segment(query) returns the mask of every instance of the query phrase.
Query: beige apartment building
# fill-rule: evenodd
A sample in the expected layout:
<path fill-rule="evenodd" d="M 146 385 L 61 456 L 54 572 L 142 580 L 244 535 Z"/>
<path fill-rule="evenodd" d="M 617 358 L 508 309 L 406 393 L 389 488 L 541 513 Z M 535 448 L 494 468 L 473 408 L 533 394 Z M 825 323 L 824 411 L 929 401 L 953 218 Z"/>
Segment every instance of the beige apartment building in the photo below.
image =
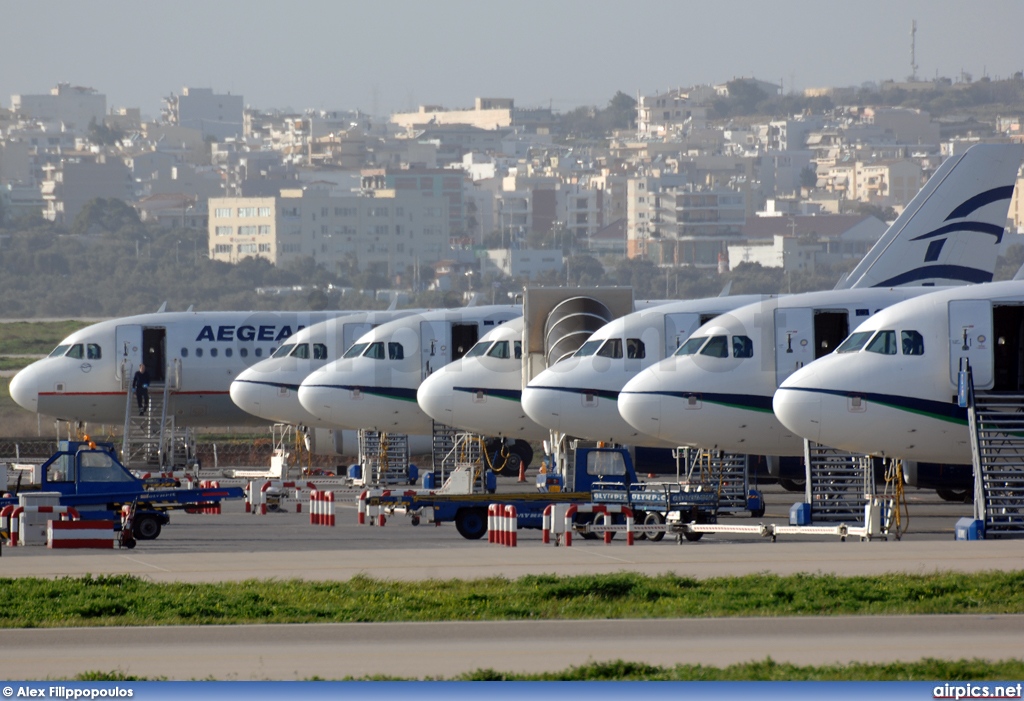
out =
<path fill-rule="evenodd" d="M 393 278 L 422 263 L 433 263 L 448 256 L 450 231 L 447 203 L 440 197 L 424 197 L 418 192 L 378 190 L 372 194 L 338 194 L 330 184 L 312 184 L 303 189 L 283 190 L 279 197 L 211 198 L 209 202 L 209 258 L 234 264 L 246 257 L 261 257 L 277 265 L 308 255 L 332 271 L 353 266 L 360 270 L 374 270 Z"/>

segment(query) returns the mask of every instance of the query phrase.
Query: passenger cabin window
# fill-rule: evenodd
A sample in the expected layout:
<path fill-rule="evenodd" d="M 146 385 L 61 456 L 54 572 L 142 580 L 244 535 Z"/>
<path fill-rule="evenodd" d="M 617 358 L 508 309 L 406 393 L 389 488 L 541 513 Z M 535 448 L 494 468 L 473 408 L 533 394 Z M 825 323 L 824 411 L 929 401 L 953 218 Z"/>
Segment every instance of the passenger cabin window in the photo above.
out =
<path fill-rule="evenodd" d="M 325 344 L 321 343 L 314 343 L 313 346 L 313 358 L 316 360 L 323 360 L 327 359 L 327 348 Z"/>
<path fill-rule="evenodd" d="M 397 342 L 387 342 L 388 354 L 388 358 L 392 360 L 400 360 L 404 359 L 404 348 L 402 344 Z"/>
<path fill-rule="evenodd" d="M 241 357 L 247 357 L 248 353 L 248 349 L 243 347 L 239 349 L 239 353 Z"/>
<path fill-rule="evenodd" d="M 637 338 L 632 338 L 626 340 L 626 354 L 628 358 L 635 359 L 642 359 L 646 357 L 645 345 L 643 341 Z"/>
<path fill-rule="evenodd" d="M 897 351 L 895 331 L 889 330 L 885 330 L 877 332 L 865 348 L 869 352 L 888 355 L 895 355 Z"/>
<path fill-rule="evenodd" d="M 188 349 L 183 347 L 180 352 L 181 357 L 183 358 L 187 358 L 189 354 Z"/>
<path fill-rule="evenodd" d="M 70 346 L 68 345 L 58 345 L 49 355 L 48 357 L 62 357 L 67 351 Z"/>
<path fill-rule="evenodd" d="M 301 344 L 297 344 L 293 350 L 290 355 L 300 359 L 309 359 L 309 346 L 306 342 Z"/>
<path fill-rule="evenodd" d="M 215 347 L 210 349 L 210 356 L 213 357 L 217 357 L 218 355 L 218 349 Z"/>
<path fill-rule="evenodd" d="M 499 341 L 494 343 L 491 349 L 487 354 L 488 356 L 503 359 L 508 359 L 510 356 L 508 341 Z"/>
<path fill-rule="evenodd" d="M 701 350 L 699 354 L 710 357 L 723 358 L 728 358 L 728 336 L 713 336 Z"/>
<path fill-rule="evenodd" d="M 372 359 L 385 359 L 385 350 L 383 342 L 375 342 L 370 344 L 369 344 L 363 356 Z"/>
<path fill-rule="evenodd" d="M 86 345 L 87 354 L 87 358 L 91 360 L 98 360 L 102 358 L 102 353 L 100 345 L 94 343 L 90 343 Z"/>
<path fill-rule="evenodd" d="M 595 341 L 587 341 L 580 347 L 574 355 L 576 357 L 585 357 L 594 355 L 601 346 L 603 342 L 599 340 Z"/>
<path fill-rule="evenodd" d="M 355 343 L 344 353 L 343 358 L 352 358 L 360 356 L 370 344 L 366 343 Z"/>
<path fill-rule="evenodd" d="M 864 332 L 857 332 L 852 334 L 836 349 L 835 353 L 848 353 L 860 351 L 865 345 L 874 333 L 873 331 L 868 331 Z"/>
<path fill-rule="evenodd" d="M 751 339 L 744 335 L 732 337 L 733 351 L 733 357 L 738 358 L 753 358 L 753 344 Z"/>
<path fill-rule="evenodd" d="M 203 349 L 199 347 L 198 346 L 195 350 L 195 356 L 200 359 L 203 355 Z"/>
<path fill-rule="evenodd" d="M 288 355 L 294 347 L 294 344 L 285 344 L 280 347 L 273 357 L 284 357 Z"/>
<path fill-rule="evenodd" d="M 692 355 L 697 353 L 701 346 L 707 341 L 707 337 L 691 337 L 685 342 L 675 351 L 674 355 L 679 356 Z"/>
<path fill-rule="evenodd" d="M 258 347 L 254 349 L 254 353 L 255 357 L 262 357 L 263 353 L 263 349 Z M 201 349 L 199 354 L 201 355 Z"/>
<path fill-rule="evenodd" d="M 597 356 L 612 358 L 623 358 L 622 347 L 622 340 L 614 338 L 607 340 L 597 353 Z"/>
<path fill-rule="evenodd" d="M 485 355 L 492 344 L 490 341 L 481 341 L 476 344 L 466 353 L 464 357 L 476 357 Z"/>
<path fill-rule="evenodd" d="M 517 340 L 518 341 L 514 341 L 514 355 L 515 359 L 520 360 L 522 357 L 522 342 Z"/>
<path fill-rule="evenodd" d="M 912 330 L 906 330 L 901 332 L 902 351 L 903 355 L 919 356 L 924 354 L 924 344 L 923 337 L 919 332 Z"/>
<path fill-rule="evenodd" d="M 81 359 L 84 357 L 82 344 L 75 344 L 70 347 L 66 354 L 66 357 L 77 359 Z"/>

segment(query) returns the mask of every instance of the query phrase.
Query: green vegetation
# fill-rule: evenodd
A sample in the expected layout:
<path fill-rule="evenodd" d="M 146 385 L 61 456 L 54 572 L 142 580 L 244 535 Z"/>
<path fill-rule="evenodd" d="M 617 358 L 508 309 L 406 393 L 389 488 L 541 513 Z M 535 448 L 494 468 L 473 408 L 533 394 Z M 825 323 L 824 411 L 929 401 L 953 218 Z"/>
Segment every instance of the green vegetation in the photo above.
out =
<path fill-rule="evenodd" d="M 911 681 L 940 680 L 954 682 L 974 680 L 1012 681 L 1024 678 L 1024 662 L 1017 660 L 991 662 L 979 659 L 950 661 L 927 658 L 916 662 L 879 664 L 853 663 L 845 665 L 804 666 L 775 662 L 769 657 L 764 660 L 720 667 L 681 664 L 670 667 L 653 666 L 640 663 L 619 661 L 591 663 L 558 672 L 538 674 L 516 674 L 499 672 L 492 669 L 480 669 L 453 677 L 454 681 Z M 73 677 L 78 681 L 147 681 L 147 679 L 116 672 L 91 671 Z M 346 680 L 402 680 L 402 678 L 374 676 Z"/>
<path fill-rule="evenodd" d="M 651 577 L 627 573 L 570 577 L 528 576 L 513 580 L 494 578 L 470 581 L 391 582 L 359 577 L 343 582 L 325 582 L 257 580 L 218 584 L 151 583 L 128 575 L 53 579 L 0 579 L 0 627 L 184 625 L 268 623 L 428 621 L 461 620 L 534 620 L 814 615 L 939 614 L 959 613 L 990 614 L 1024 612 L 1024 572 L 956 573 L 846 577 L 823 575 L 774 576 L 766 574 L 699 580 L 671 575 Z"/>
<path fill-rule="evenodd" d="M 36 322 L 26 321 L 14 321 L 0 324 L 0 356 L 12 354 L 26 354 L 45 355 L 51 352 L 63 338 L 75 331 L 89 325 L 92 322 L 72 319 L 61 321 Z"/>

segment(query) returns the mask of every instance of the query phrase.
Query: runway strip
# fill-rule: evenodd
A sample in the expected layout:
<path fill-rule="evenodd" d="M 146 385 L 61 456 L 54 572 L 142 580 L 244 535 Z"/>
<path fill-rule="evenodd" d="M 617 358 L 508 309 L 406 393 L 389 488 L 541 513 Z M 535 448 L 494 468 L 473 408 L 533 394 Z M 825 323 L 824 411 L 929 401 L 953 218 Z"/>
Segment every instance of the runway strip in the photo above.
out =
<path fill-rule="evenodd" d="M 58 678 L 89 670 L 115 671 L 152 678 L 241 680 L 335 678 L 387 675 L 409 678 L 449 677 L 475 669 L 524 672 L 556 671 L 593 661 L 627 660 L 655 665 L 701 664 L 718 666 L 765 658 L 802 665 L 857 661 L 888 662 L 926 657 L 1006 659 L 1024 650 L 1024 616 L 886 616 L 749 619 L 417 623 L 22 630 L 0 636 L 0 652 L 9 674 L 28 679 Z"/>

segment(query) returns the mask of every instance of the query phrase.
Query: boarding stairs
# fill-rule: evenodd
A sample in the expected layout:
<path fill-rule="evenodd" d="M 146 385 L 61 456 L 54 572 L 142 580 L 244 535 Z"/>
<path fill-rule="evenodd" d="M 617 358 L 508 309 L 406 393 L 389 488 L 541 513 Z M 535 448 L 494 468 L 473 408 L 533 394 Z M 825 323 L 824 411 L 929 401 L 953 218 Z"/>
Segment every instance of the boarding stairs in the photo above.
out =
<path fill-rule="evenodd" d="M 875 495 L 874 469 L 870 457 L 838 450 L 805 439 L 805 451 L 806 497 L 811 509 L 811 521 L 816 522 L 861 522 L 864 518 L 869 498 Z"/>
<path fill-rule="evenodd" d="M 968 379 L 968 418 L 972 448 L 975 483 L 974 518 L 983 521 L 985 536 L 1014 535 L 1024 534 L 1024 393 L 974 392 L 972 380 Z"/>
<path fill-rule="evenodd" d="M 440 466 L 442 482 L 442 491 L 446 490 L 449 481 L 457 474 L 468 474 L 471 492 L 481 492 L 486 491 L 484 461 L 484 438 L 477 434 L 466 432 L 456 432 L 453 436 L 452 446 L 448 453 L 441 457 Z"/>
<path fill-rule="evenodd" d="M 362 467 L 361 478 L 355 482 L 361 485 L 377 487 L 386 487 L 408 484 L 409 468 L 409 448 L 407 435 L 398 433 L 381 432 L 363 429 L 359 431 L 359 463 Z"/>
<path fill-rule="evenodd" d="M 439 473 L 443 482 L 444 476 L 443 465 L 445 458 L 451 454 L 455 446 L 457 435 L 461 432 L 454 427 L 436 422 L 432 422 L 432 462 L 431 464 L 433 472 Z"/>
<path fill-rule="evenodd" d="M 176 361 L 169 369 L 164 382 L 150 382 L 147 403 L 141 416 L 138 411 L 134 393 L 125 379 L 122 385 L 126 392 L 125 417 L 122 438 L 122 461 L 129 469 L 153 471 L 166 471 L 188 467 L 193 463 L 195 454 L 195 439 L 191 429 L 178 426 L 173 405 L 173 398 L 180 385 L 180 362 Z"/>
<path fill-rule="evenodd" d="M 742 454 L 708 450 L 699 450 L 682 448 L 688 481 L 692 484 L 702 484 L 718 492 L 719 500 L 718 513 L 734 513 L 747 511 L 747 499 L 750 492 L 750 480 L 747 456 Z"/>

